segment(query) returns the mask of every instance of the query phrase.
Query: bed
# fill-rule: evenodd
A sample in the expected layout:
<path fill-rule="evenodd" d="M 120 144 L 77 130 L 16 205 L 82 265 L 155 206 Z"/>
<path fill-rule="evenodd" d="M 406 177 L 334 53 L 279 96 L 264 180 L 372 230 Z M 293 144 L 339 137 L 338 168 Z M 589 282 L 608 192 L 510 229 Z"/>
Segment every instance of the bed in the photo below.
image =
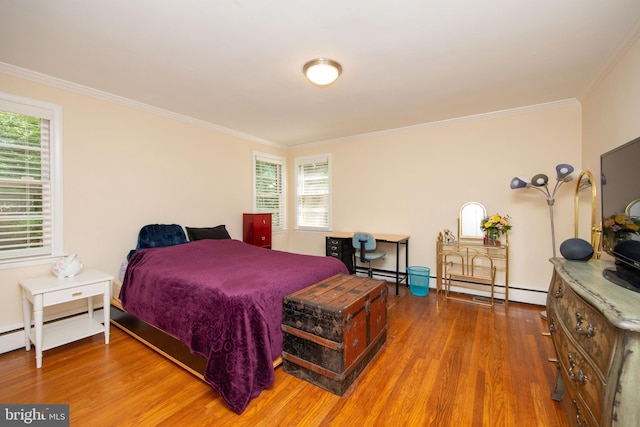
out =
<path fill-rule="evenodd" d="M 344 264 L 337 258 L 296 254 L 256 247 L 230 238 L 204 238 L 199 240 L 170 242 L 168 246 L 138 248 L 130 256 L 119 295 L 122 309 L 127 313 L 179 340 L 195 355 L 204 359 L 203 378 L 219 393 L 230 408 L 237 413 L 243 412 L 249 402 L 274 382 L 274 362 L 281 356 L 283 340 L 281 328 L 283 297 L 339 273 L 348 273 Z"/>

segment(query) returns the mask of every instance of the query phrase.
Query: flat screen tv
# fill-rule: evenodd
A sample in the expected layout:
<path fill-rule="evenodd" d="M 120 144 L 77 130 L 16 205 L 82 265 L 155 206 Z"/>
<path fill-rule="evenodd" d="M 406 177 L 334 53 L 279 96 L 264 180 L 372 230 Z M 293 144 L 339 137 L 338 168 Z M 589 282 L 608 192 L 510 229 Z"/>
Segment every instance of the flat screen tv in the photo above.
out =
<path fill-rule="evenodd" d="M 606 269 L 603 273 L 606 278 L 616 284 L 640 293 L 640 152 L 640 137 L 601 155 L 601 190 L 602 212 L 602 233 L 603 250 L 615 259 L 615 266 Z"/>

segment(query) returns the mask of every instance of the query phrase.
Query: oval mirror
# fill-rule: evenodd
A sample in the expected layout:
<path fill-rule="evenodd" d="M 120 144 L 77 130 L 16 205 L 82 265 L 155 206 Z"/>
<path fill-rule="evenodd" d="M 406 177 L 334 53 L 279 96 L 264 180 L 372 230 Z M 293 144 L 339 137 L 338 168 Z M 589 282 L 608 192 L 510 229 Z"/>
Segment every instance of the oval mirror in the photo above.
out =
<path fill-rule="evenodd" d="M 482 204 L 475 202 L 469 202 L 462 206 L 460 210 L 458 235 L 460 240 L 465 239 L 482 239 L 484 235 L 483 231 L 481 229 L 481 220 L 486 217 L 486 212 L 485 208 Z"/>
<path fill-rule="evenodd" d="M 640 217 L 640 199 L 636 199 L 629 203 L 625 210 L 626 215 L 630 216 L 631 217 Z"/>
<path fill-rule="evenodd" d="M 599 247 L 600 231 L 596 224 L 596 184 L 592 173 L 588 171 L 583 171 L 578 178 L 574 198 L 574 237 L 589 241 L 594 249 L 594 258 L 599 258 Z"/>

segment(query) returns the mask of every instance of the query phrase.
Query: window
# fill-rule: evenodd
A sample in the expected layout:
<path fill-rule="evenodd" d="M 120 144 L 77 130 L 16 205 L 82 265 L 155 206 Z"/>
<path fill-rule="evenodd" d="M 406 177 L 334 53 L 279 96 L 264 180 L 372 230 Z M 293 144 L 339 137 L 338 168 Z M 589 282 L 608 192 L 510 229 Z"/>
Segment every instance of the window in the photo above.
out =
<path fill-rule="evenodd" d="M 254 209 L 256 213 L 272 213 L 272 231 L 282 231 L 286 229 L 285 177 L 285 163 L 284 158 L 268 154 L 254 152 Z"/>
<path fill-rule="evenodd" d="M 63 255 L 62 232 L 62 219 L 61 142 L 62 107 L 0 93 L 0 268 L 4 268 L 49 262 L 51 257 Z"/>
<path fill-rule="evenodd" d="M 296 228 L 314 230 L 330 230 L 331 225 L 330 204 L 330 155 L 322 155 L 320 156 L 300 158 L 295 160 L 297 178 L 296 183 Z"/>

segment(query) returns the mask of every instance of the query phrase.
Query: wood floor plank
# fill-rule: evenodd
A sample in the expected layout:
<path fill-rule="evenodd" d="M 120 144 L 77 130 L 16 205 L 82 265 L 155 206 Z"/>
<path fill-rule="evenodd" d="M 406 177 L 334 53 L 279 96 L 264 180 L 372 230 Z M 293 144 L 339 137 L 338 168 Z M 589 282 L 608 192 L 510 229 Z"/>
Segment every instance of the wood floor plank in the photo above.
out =
<path fill-rule="evenodd" d="M 105 345 L 101 336 L 95 336 L 44 352 L 43 369 L 35 369 L 34 351 L 17 350 L 0 356 L 0 403 L 70 403 L 71 425 L 77 426 L 193 426 L 333 426 L 352 425 L 375 426 L 399 425 L 422 426 L 527 426 L 563 427 L 568 425 L 559 403 L 550 398 L 556 370 L 555 364 L 547 361 L 554 354 L 551 338 L 542 335 L 548 326 L 540 316 L 540 307 L 511 303 L 508 308 L 497 304 L 492 311 L 489 307 L 436 297 L 434 290 L 426 297 L 415 297 L 402 288 L 400 297 L 390 296 L 387 342 L 343 396 L 337 396 L 285 373 L 281 367 L 275 370 L 275 384 L 253 400 L 241 416 L 228 409 L 219 395 L 208 385 L 116 328 L 111 328 L 111 344 Z M 390 286 L 390 294 L 395 293 L 395 286 Z"/>

